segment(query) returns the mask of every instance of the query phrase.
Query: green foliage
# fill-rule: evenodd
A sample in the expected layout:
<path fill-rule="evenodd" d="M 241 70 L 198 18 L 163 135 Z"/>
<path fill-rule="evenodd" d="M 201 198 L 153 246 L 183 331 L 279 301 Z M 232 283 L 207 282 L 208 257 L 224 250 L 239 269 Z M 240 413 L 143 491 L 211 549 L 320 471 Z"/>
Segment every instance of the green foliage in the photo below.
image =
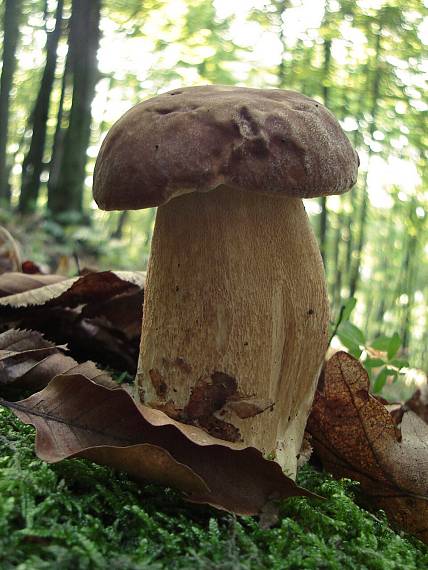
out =
<path fill-rule="evenodd" d="M 351 315 L 356 306 L 356 299 L 351 297 L 342 308 L 338 322 L 333 332 L 351 355 L 360 359 L 368 374 L 372 385 L 372 390 L 376 395 L 381 392 L 390 377 L 395 382 L 403 372 L 403 369 L 410 367 L 408 361 L 397 356 L 402 344 L 402 340 L 397 332 L 390 336 L 381 335 L 372 340 L 368 340 L 362 330 L 350 322 Z M 376 356 L 372 356 L 375 352 Z"/>
<path fill-rule="evenodd" d="M 348 196 L 328 197 L 324 203 L 327 220 L 325 235 L 321 236 L 320 215 L 315 205 L 310 217 L 322 243 L 332 309 L 337 312 L 343 299 L 357 295 L 359 312 L 354 322 L 367 339 L 400 334 L 403 354 L 410 355 L 414 366 L 425 367 L 428 357 L 427 290 L 428 276 L 427 224 L 428 134 L 427 34 L 428 4 L 422 0 L 401 0 L 369 2 L 346 0 L 327 0 L 315 3 L 310 0 L 266 0 L 262 2 L 219 3 L 208 0 L 103 0 L 101 29 L 103 38 L 99 56 L 100 70 L 87 163 L 84 202 L 85 215 L 93 225 L 77 242 L 78 253 L 103 268 L 145 268 L 150 244 L 152 219 L 136 212 L 128 217 L 122 239 L 112 238 L 119 214 L 97 212 L 91 197 L 91 176 L 100 142 L 110 126 L 125 110 L 142 99 L 177 86 L 214 82 L 262 87 L 281 87 L 299 90 L 324 102 L 337 116 L 360 154 L 361 164 L 358 184 Z M 12 207 L 18 203 L 22 164 L 31 140 L 31 112 L 39 89 L 45 58 L 46 14 L 54 15 L 55 2 L 23 0 L 17 65 L 11 97 L 8 161 L 12 169 L 9 179 L 12 189 Z M 37 204 L 38 220 L 46 214 L 46 188 L 50 169 L 67 45 L 66 32 L 60 40 L 56 80 L 52 92 L 40 193 Z M 74 227 L 53 246 L 47 238 L 56 239 L 53 232 L 27 240 L 26 257 L 52 259 L 56 248 L 59 255 L 75 255 Z M 67 130 L 71 100 L 70 85 L 64 92 L 64 112 L 60 126 Z M 400 159 L 404 168 L 415 167 L 408 180 L 400 176 Z M 64 33 L 70 20 L 71 2 L 65 2 Z M 46 254 L 32 246 L 41 240 L 52 253 Z M 359 334 L 348 325 L 347 336 Z M 14 218 L 9 210 L 6 225 Z M 377 385 L 384 381 L 384 371 Z M 386 174 L 393 170 L 394 179 Z"/>
<path fill-rule="evenodd" d="M 126 570 L 149 569 L 247 570 L 354 569 L 384 570 L 419 569 L 428 566 L 428 548 L 416 540 L 391 530 L 382 514 L 372 515 L 358 507 L 353 500 L 357 485 L 348 481 L 339 482 L 308 467 L 304 468 L 300 475 L 300 484 L 327 498 L 323 500 L 292 499 L 282 504 L 279 523 L 270 530 L 261 530 L 255 518 L 235 517 L 207 508 L 192 506 L 181 499 L 175 492 L 152 485 L 140 489 L 124 475 L 82 460 L 69 460 L 56 465 L 48 465 L 35 458 L 33 450 L 33 429 L 22 425 L 6 410 L 0 408 L 0 562 L 2 570 L 88 569 L 107 568 Z"/>

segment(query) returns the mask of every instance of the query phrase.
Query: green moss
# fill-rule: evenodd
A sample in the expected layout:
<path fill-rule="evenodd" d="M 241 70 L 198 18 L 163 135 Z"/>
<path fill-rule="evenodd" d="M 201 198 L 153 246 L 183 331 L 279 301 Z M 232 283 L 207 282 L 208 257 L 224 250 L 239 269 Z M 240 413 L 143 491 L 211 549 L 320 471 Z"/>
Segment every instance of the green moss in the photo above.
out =
<path fill-rule="evenodd" d="M 269 530 L 260 529 L 255 519 L 219 513 L 209 508 L 190 506 L 174 492 L 151 484 L 141 490 L 124 475 L 82 460 L 70 460 L 51 467 L 34 457 L 34 433 L 32 428 L 21 424 L 6 410 L 0 410 L 0 567 L 4 570 L 74 569 L 148 569 L 261 570 L 366 568 L 376 570 L 401 569 L 420 569 L 428 567 L 428 548 L 416 540 L 392 532 L 383 516 L 374 516 L 359 508 L 353 500 L 354 483 L 338 482 L 307 467 L 302 471 L 300 483 L 326 497 L 326 501 L 311 501 L 300 497 L 283 503 L 280 524 Z"/>

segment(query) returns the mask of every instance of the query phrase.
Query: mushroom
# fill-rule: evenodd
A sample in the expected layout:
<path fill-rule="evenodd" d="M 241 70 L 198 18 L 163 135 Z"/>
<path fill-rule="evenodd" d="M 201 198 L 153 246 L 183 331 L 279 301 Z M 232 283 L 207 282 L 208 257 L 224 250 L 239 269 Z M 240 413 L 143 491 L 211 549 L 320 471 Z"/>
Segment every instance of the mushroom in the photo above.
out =
<path fill-rule="evenodd" d="M 321 256 L 301 198 L 342 194 L 355 184 L 359 159 L 334 116 L 318 102 L 301 94 L 286 90 L 209 85 L 175 90 L 156 96 L 133 107 L 112 127 L 102 145 L 94 171 L 94 198 L 101 208 L 109 210 L 158 207 L 150 255 L 144 305 L 140 355 L 136 380 L 141 401 L 180 421 L 196 425 L 218 438 L 254 446 L 269 458 L 275 459 L 289 476 L 295 478 L 299 451 L 327 344 L 329 308 Z"/>

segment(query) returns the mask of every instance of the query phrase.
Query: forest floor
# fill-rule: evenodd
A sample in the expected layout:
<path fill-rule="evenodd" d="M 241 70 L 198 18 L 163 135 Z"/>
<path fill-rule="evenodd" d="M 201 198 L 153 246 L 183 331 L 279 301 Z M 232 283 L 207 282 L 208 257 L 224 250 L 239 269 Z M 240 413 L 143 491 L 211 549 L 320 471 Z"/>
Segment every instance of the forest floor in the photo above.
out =
<path fill-rule="evenodd" d="M 2 570 L 81 569 L 159 570 L 164 569 L 239 570 L 334 569 L 407 570 L 428 568 L 428 547 L 404 533 L 396 533 L 391 529 L 382 513 L 372 514 L 357 506 L 358 485 L 350 481 L 339 482 L 307 465 L 299 473 L 299 483 L 327 499 L 322 501 L 295 497 L 283 503 L 279 523 L 271 529 L 261 529 L 256 519 L 249 517 L 237 517 L 208 508 L 189 505 L 176 492 L 153 485 L 140 488 L 125 475 L 83 460 L 67 460 L 55 465 L 49 465 L 37 459 L 34 453 L 34 429 L 19 422 L 7 409 L 0 409 L 0 566 Z"/>

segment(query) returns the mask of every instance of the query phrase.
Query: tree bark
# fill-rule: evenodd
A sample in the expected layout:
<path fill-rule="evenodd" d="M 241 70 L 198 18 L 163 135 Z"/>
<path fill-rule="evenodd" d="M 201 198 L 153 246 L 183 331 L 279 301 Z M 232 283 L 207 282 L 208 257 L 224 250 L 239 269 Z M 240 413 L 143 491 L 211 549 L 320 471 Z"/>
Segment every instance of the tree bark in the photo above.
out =
<path fill-rule="evenodd" d="M 18 44 L 19 30 L 19 22 L 21 10 L 21 0 L 5 0 L 4 7 L 4 23 L 3 52 L 2 56 L 3 62 L 0 83 L 0 200 L 4 203 L 10 202 L 10 196 L 8 182 L 10 168 L 7 163 L 7 146 L 9 125 L 10 107 L 10 95 L 13 83 L 13 78 L 16 66 L 16 52 Z"/>
<path fill-rule="evenodd" d="M 57 58 L 57 49 L 61 34 L 62 24 L 63 0 L 58 0 L 55 17 L 56 18 L 55 27 L 51 32 L 47 32 L 46 51 L 46 62 L 38 94 L 32 114 L 33 120 L 32 138 L 28 152 L 24 159 L 22 167 L 22 182 L 18 210 L 24 214 L 35 212 L 40 186 L 40 178 L 43 167 L 43 157 L 44 153 L 51 94 L 54 83 Z"/>
<path fill-rule="evenodd" d="M 418 240 L 417 224 L 414 232 L 410 232 L 408 236 L 405 253 L 403 261 L 403 276 L 402 291 L 406 296 L 406 302 L 403 307 L 403 312 L 401 320 L 401 332 L 402 347 L 403 351 L 408 352 L 411 336 L 412 311 L 414 306 L 415 296 L 415 286 L 418 268 L 417 254 Z M 408 215 L 410 221 L 414 215 L 416 207 L 416 200 L 412 199 L 409 204 L 409 210 Z"/>
<path fill-rule="evenodd" d="M 63 152 L 59 170 L 59 175 L 56 187 L 51 189 L 49 208 L 54 217 L 73 212 L 81 214 L 83 210 L 83 191 L 86 172 L 87 153 L 90 137 L 91 115 L 91 105 L 94 97 L 97 78 L 97 63 L 96 58 L 99 42 L 99 27 L 101 0 L 93 0 L 89 2 L 82 0 L 73 0 L 70 26 L 69 43 L 71 66 L 71 72 L 73 80 L 73 91 L 69 122 L 67 130 L 65 134 Z"/>
<path fill-rule="evenodd" d="M 368 153 L 367 170 L 364 176 L 362 187 L 363 196 L 359 215 L 358 234 L 356 248 L 354 251 L 354 262 L 351 270 L 350 283 L 350 298 L 355 295 L 360 277 L 360 270 L 363 248 L 365 243 L 369 204 L 367 187 L 368 173 L 373 153 L 371 147 L 368 147 Z M 381 79 L 381 73 L 380 60 L 382 52 L 381 38 L 382 36 L 382 22 L 380 22 L 378 32 L 377 30 L 375 41 L 375 64 L 372 73 L 373 79 L 371 83 L 371 106 L 370 110 L 371 120 L 369 128 L 370 139 L 373 140 L 373 134 L 376 129 L 377 111 L 378 113 Z"/>
<path fill-rule="evenodd" d="M 342 224 L 343 224 L 341 211 L 336 217 L 336 223 L 337 225 L 334 233 L 333 254 L 332 261 L 334 262 L 329 266 L 331 277 L 331 283 L 330 298 L 332 302 L 333 314 L 340 310 L 343 269 L 341 254 L 343 247 L 342 230 L 343 232 Z"/>
<path fill-rule="evenodd" d="M 321 255 L 325 266 L 327 265 L 327 232 L 328 218 L 327 199 L 324 195 L 320 200 L 321 209 L 319 231 L 319 238 Z M 323 49 L 324 54 L 323 71 L 323 76 L 324 82 L 322 90 L 323 102 L 326 107 L 329 108 L 329 89 L 328 80 L 330 75 L 331 57 L 331 45 L 332 43 L 330 39 L 325 39 Z M 324 17 L 324 23 L 328 23 L 328 17 L 329 3 L 327 2 L 325 7 L 326 13 Z"/>
<path fill-rule="evenodd" d="M 284 16 L 289 6 L 289 0 L 279 0 L 274 4 L 277 10 L 279 31 L 279 39 L 281 43 L 282 49 L 281 54 L 281 58 L 277 70 L 278 86 L 279 88 L 284 87 L 285 82 L 286 78 L 286 73 L 285 54 L 287 50 L 286 42 L 286 38 L 284 32 Z"/>
<path fill-rule="evenodd" d="M 114 231 L 112 232 L 111 237 L 113 239 L 122 239 L 123 235 L 123 230 L 127 220 L 129 216 L 129 212 L 128 210 L 124 210 L 119 213 L 118 222 L 116 227 Z"/>
<path fill-rule="evenodd" d="M 48 211 L 51 211 L 55 198 L 58 186 L 60 171 L 62 160 L 64 145 L 64 141 L 65 129 L 63 128 L 63 124 L 65 112 L 64 103 L 65 105 L 65 96 L 71 80 L 70 75 L 70 70 L 71 64 L 70 53 L 68 53 L 66 58 L 61 85 L 61 93 L 57 113 L 57 117 L 52 149 L 50 164 L 48 185 L 48 202 L 47 200 Z"/>

